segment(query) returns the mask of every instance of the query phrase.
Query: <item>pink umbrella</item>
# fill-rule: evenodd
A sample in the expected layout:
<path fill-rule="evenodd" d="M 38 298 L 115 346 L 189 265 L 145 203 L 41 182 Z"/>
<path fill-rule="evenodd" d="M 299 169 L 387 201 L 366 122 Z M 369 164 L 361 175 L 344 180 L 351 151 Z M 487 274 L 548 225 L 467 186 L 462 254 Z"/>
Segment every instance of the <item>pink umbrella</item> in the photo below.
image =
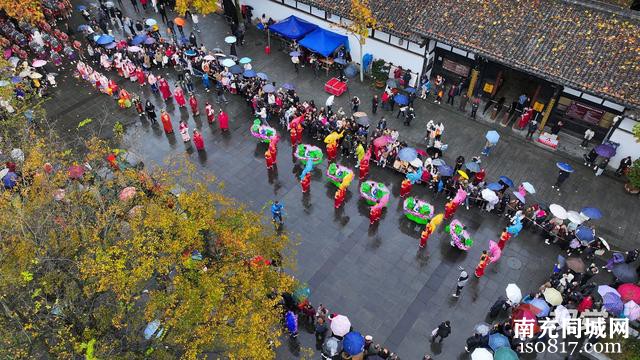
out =
<path fill-rule="evenodd" d="M 390 136 L 380 136 L 374 140 L 373 145 L 377 147 L 381 147 L 386 146 L 390 141 L 391 143 L 392 139 Z"/>
<path fill-rule="evenodd" d="M 500 248 L 495 241 L 491 240 L 488 242 L 490 243 L 489 250 L 489 256 L 490 260 L 492 263 L 497 262 L 497 261 L 501 256 L 501 250 Z"/>
<path fill-rule="evenodd" d="M 12 50 L 10 49 L 6 49 L 5 51 L 4 49 L 4 54 L 3 54 L 5 59 L 9 59 L 12 55 Z"/>
<path fill-rule="evenodd" d="M 136 188 L 134 187 L 126 187 L 121 191 L 119 195 L 119 199 L 122 201 L 127 201 L 133 198 L 136 194 Z"/>
<path fill-rule="evenodd" d="M 38 59 L 33 61 L 32 66 L 36 68 L 44 66 L 47 62 L 44 60 Z"/>
<path fill-rule="evenodd" d="M 79 165 L 74 165 L 70 167 L 68 171 L 69 177 L 71 179 L 79 179 L 83 176 L 84 172 L 85 171 L 83 167 Z"/>

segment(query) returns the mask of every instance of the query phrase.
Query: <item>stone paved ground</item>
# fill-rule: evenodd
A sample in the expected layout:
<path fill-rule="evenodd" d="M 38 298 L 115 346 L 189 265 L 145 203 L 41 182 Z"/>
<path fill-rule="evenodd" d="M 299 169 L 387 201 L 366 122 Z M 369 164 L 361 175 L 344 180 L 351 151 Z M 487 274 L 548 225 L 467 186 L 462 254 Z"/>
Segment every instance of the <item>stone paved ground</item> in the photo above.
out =
<path fill-rule="evenodd" d="M 205 171 L 215 174 L 224 185 L 224 193 L 249 204 L 251 208 L 268 214 L 267 205 L 275 198 L 285 201 L 286 228 L 298 244 L 296 277 L 311 287 L 313 304 L 325 303 L 332 311 L 348 315 L 356 329 L 374 336 L 375 340 L 395 351 L 404 359 L 418 359 L 426 350 L 444 359 L 464 358 L 464 343 L 474 324 L 484 320 L 489 307 L 511 281 L 532 292 L 551 272 L 558 249 L 543 245 L 540 236 L 526 231 L 509 243 L 499 263 L 490 266 L 484 278 L 471 280 L 458 301 L 450 297 L 460 265 L 472 271 L 489 239 L 496 239 L 506 220 L 481 213 L 476 209 L 458 211 L 457 217 L 468 226 L 477 244 L 467 254 L 453 249 L 441 229 L 430 240 L 426 251 L 416 251 L 420 229 L 404 217 L 398 192 L 401 177 L 392 171 L 372 167 L 369 178 L 386 183 L 392 190 L 392 198 L 378 227 L 369 229 L 368 208 L 358 196 L 356 183 L 351 186 L 344 209 L 336 213 L 333 208 L 334 187 L 324 178 L 325 163 L 314 170 L 311 194 L 303 197 L 295 177 L 302 169 L 292 162 L 287 135 L 280 144 L 277 175 L 269 177 L 264 166 L 264 145 L 256 142 L 248 132 L 252 117 L 244 102 L 234 96 L 226 108 L 231 117 L 230 134 L 221 134 L 217 126 L 210 127 L 202 116 L 198 119 L 171 103 L 167 105 L 176 129 L 178 118 L 188 119 L 189 125 L 202 130 L 207 152 L 199 154 L 181 142 L 179 136 L 165 136 L 160 127 L 138 120 L 133 109 L 124 111 L 104 95 L 96 96 L 86 84 L 68 76 L 62 78 L 48 109 L 58 128 L 69 137 L 84 136 L 103 125 L 101 133 L 108 134 L 113 123 L 118 120 L 127 124 L 126 144 L 150 165 L 160 164 L 169 157 L 184 156 Z M 633 215 L 640 211 L 640 201 L 625 194 L 619 181 L 606 177 L 596 178 L 578 162 L 568 160 L 577 170 L 565 184 L 565 190 L 560 196 L 549 188 L 556 176 L 555 162 L 567 158 L 543 150 L 512 134 L 510 129 L 497 128 L 503 137 L 490 158 L 483 160 L 491 180 L 504 173 L 516 182 L 529 181 L 537 187 L 539 198 L 575 209 L 588 205 L 600 207 L 606 215 L 598 224 L 598 232 L 616 246 L 625 247 L 638 246 L 637 237 L 640 226 Z M 492 127 L 486 123 L 471 121 L 448 107 L 418 100 L 416 108 L 417 118 L 409 129 L 389 113 L 381 112 L 409 143 L 423 147 L 422 138 L 426 121 L 433 119 L 445 123 L 444 139 L 450 146 L 444 156 L 450 164 L 460 153 L 468 158 L 479 153 L 484 143 L 484 133 Z M 264 37 L 252 31 L 247 38 L 247 46 L 239 48 L 239 55 L 255 58 L 254 69 L 268 74 L 274 81 L 296 83 L 301 98 L 323 103 L 327 96 L 322 85 L 326 78 L 315 79 L 308 68 L 295 75 L 287 55 L 276 51 L 266 58 L 262 52 Z M 229 29 L 218 16 L 209 16 L 202 21 L 202 37 L 207 47 L 222 46 Z M 428 344 L 428 333 L 444 319 L 452 320 L 453 333 L 441 346 Z M 349 95 L 358 95 L 363 101 L 363 110 L 367 110 L 373 88 L 351 80 L 350 93 L 337 98 L 337 104 L 346 106 Z M 443 208 L 443 198 L 436 199 L 421 186 L 415 186 L 415 195 L 433 203 L 440 212 Z M 121 81 L 128 89 L 150 97 L 159 109 L 163 106 L 161 99 L 134 84 Z M 86 117 L 101 119 L 78 131 L 75 125 Z M 279 358 L 296 358 L 286 346 L 279 350 Z M 215 97 L 198 90 L 201 105 L 207 98 L 211 103 Z M 312 336 L 304 333 L 301 342 L 312 347 Z M 354 166 L 354 159 L 341 159 L 342 163 Z"/>

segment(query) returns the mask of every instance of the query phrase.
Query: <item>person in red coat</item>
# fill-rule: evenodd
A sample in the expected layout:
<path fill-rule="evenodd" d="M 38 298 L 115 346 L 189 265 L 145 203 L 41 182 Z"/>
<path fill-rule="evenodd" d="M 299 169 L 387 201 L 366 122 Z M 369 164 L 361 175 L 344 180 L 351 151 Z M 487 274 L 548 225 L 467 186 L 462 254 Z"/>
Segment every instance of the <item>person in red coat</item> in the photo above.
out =
<path fill-rule="evenodd" d="M 178 105 L 182 108 L 182 107 L 186 106 L 186 101 L 183 89 L 179 86 L 174 90 L 174 97 Z"/>
<path fill-rule="evenodd" d="M 332 142 L 328 144 L 327 145 L 326 149 L 327 153 L 327 158 L 330 163 L 334 161 L 337 155 L 337 144 L 336 142 Z"/>
<path fill-rule="evenodd" d="M 218 118 L 219 126 L 222 131 L 228 131 L 228 116 L 221 108 L 218 115 Z"/>
<path fill-rule="evenodd" d="M 435 229 L 435 227 L 432 223 L 428 223 L 425 228 L 425 229 L 421 234 L 419 246 L 420 248 L 424 248 L 426 245 L 428 239 Z"/>
<path fill-rule="evenodd" d="M 158 82 L 157 80 L 159 90 L 160 90 L 163 100 L 166 101 L 171 97 L 171 91 L 168 83 L 166 79 L 159 77 Z"/>
<path fill-rule="evenodd" d="M 520 129 L 524 129 L 531 119 L 532 118 L 534 109 L 530 108 L 525 110 L 523 114 L 520 118 L 518 124 L 518 128 Z"/>
<path fill-rule="evenodd" d="M 403 198 L 409 194 L 412 188 L 412 185 L 410 180 L 405 178 L 402 182 L 401 185 L 400 192 L 400 196 Z"/>
<path fill-rule="evenodd" d="M 298 136 L 297 135 L 297 130 L 295 127 L 291 127 L 290 132 L 290 138 L 292 147 L 295 147 L 297 143 Z"/>
<path fill-rule="evenodd" d="M 145 85 L 146 81 L 146 76 L 144 72 L 141 67 L 138 67 L 136 71 L 136 73 L 137 81 L 141 87 Z"/>
<path fill-rule="evenodd" d="M 346 190 L 345 189 L 341 187 L 336 192 L 334 198 L 334 208 L 337 209 L 341 207 L 345 199 L 346 194 Z"/>
<path fill-rule="evenodd" d="M 301 124 L 298 124 L 296 133 L 297 137 L 297 143 L 302 143 L 303 128 Z"/>
<path fill-rule="evenodd" d="M 311 178 L 311 174 L 309 173 L 308 172 L 300 182 L 302 190 L 303 193 L 307 193 L 310 189 Z"/>
<path fill-rule="evenodd" d="M 370 217 L 370 225 L 372 225 L 380 220 L 382 213 L 382 208 L 377 206 L 372 206 L 370 210 L 369 219 Z"/>
<path fill-rule="evenodd" d="M 273 166 L 275 162 L 273 157 L 270 151 L 268 149 L 265 153 L 265 161 L 267 169 L 269 170 L 273 169 Z"/>
<path fill-rule="evenodd" d="M 189 104 L 193 114 L 196 116 L 200 115 L 199 109 L 198 108 L 198 103 L 197 99 L 193 93 L 190 93 Z"/>
<path fill-rule="evenodd" d="M 487 265 L 489 264 L 490 260 L 489 255 L 488 255 L 486 250 L 482 252 L 482 253 L 480 261 L 476 268 L 474 273 L 477 278 L 479 278 L 483 276 Z"/>
<path fill-rule="evenodd" d="M 453 201 L 449 201 L 445 206 L 445 211 L 444 218 L 448 220 L 448 219 L 452 218 L 456 211 L 459 205 L 458 203 Z"/>
<path fill-rule="evenodd" d="M 511 237 L 511 233 L 510 233 L 505 229 L 501 234 L 500 239 L 498 243 L 498 247 L 502 250 L 503 250 L 507 242 Z"/>
<path fill-rule="evenodd" d="M 163 125 L 164 130 L 166 134 L 169 134 L 173 133 L 173 129 L 171 121 L 171 119 L 168 113 L 163 109 L 161 113 L 161 121 Z"/>
<path fill-rule="evenodd" d="M 204 150 L 204 141 L 202 135 L 198 130 L 194 130 L 193 133 L 193 139 L 195 146 L 198 151 L 200 151 Z"/>
<path fill-rule="evenodd" d="M 274 164 L 277 162 L 277 145 L 279 141 L 279 135 L 276 134 L 274 137 L 272 137 L 269 143 L 268 150 L 271 154 L 272 155 Z"/>
<path fill-rule="evenodd" d="M 360 162 L 359 169 L 359 179 L 360 181 L 364 180 L 367 175 L 368 175 L 369 167 L 369 161 L 368 157 L 365 156 Z"/>
<path fill-rule="evenodd" d="M 208 100 L 205 104 L 205 113 L 207 117 L 209 124 L 212 124 L 215 120 L 215 111 L 212 106 L 212 105 L 208 103 Z"/>

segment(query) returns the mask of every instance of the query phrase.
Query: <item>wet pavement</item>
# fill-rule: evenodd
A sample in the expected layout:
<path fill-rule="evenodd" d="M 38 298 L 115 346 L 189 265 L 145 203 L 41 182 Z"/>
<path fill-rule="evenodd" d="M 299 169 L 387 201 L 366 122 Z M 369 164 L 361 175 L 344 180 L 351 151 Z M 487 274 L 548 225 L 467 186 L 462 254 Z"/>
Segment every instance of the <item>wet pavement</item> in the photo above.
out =
<path fill-rule="evenodd" d="M 269 219 L 268 205 L 276 198 L 285 203 L 285 227 L 296 244 L 297 269 L 293 270 L 296 277 L 311 288 L 313 305 L 324 303 L 331 311 L 347 315 L 355 328 L 406 359 L 419 359 L 426 351 L 444 359 L 463 358 L 465 339 L 470 336 L 474 324 L 484 321 L 489 308 L 509 283 L 516 283 L 526 292 L 535 290 L 551 273 L 559 249 L 543 244 L 541 236 L 526 230 L 509 242 L 499 262 L 488 267 L 486 275 L 479 280 L 472 277 L 459 300 L 451 297 L 461 265 L 471 273 L 490 239 L 497 239 L 507 219 L 460 207 L 455 217 L 467 225 L 476 245 L 466 253 L 451 247 L 443 225 L 431 238 L 425 250 L 418 251 L 419 227 L 404 217 L 399 192 L 401 175 L 389 169 L 380 169 L 372 165 L 368 179 L 383 182 L 392 190 L 392 197 L 378 226 L 369 227 L 368 207 L 359 197 L 357 180 L 350 186 L 345 206 L 337 212 L 332 208 L 335 189 L 325 178 L 326 162 L 314 169 L 310 194 L 304 196 L 296 179 L 302 168 L 293 162 L 287 133 L 279 145 L 277 172 L 268 175 L 264 162 L 265 145 L 256 141 L 248 132 L 253 117 L 243 100 L 228 94 L 231 102 L 223 107 L 230 114 L 230 133 L 222 134 L 216 124 L 209 126 L 204 115 L 197 118 L 171 101 L 166 105 L 177 133 L 178 119 L 187 119 L 191 131 L 197 127 L 204 136 L 206 152 L 199 153 L 181 141 L 179 134 L 166 136 L 160 126 L 139 120 L 134 109 L 120 110 L 115 101 L 104 95 L 96 95 L 88 85 L 67 75 L 54 91 L 55 99 L 47 104 L 50 117 L 68 138 L 86 137 L 90 132 L 108 136 L 115 120 L 127 124 L 126 147 L 141 156 L 148 166 L 160 165 L 168 159 L 194 162 L 201 169 L 215 175 L 223 185 L 224 193 L 248 204 L 251 209 L 264 212 L 266 223 Z M 636 245 L 640 225 L 631 215 L 640 211 L 640 201 L 625 194 L 619 181 L 606 177 L 597 178 L 580 164 L 555 153 L 545 151 L 497 126 L 502 138 L 489 158 L 482 158 L 490 180 L 506 174 L 516 182 L 528 181 L 536 186 L 538 198 L 564 205 L 568 210 L 595 205 L 603 210 L 605 218 L 598 223 L 598 232 L 616 247 L 629 248 Z M 417 100 L 416 106 L 417 119 L 407 128 L 390 113 L 380 110 L 374 120 L 386 115 L 390 127 L 400 129 L 401 139 L 422 148 L 425 125 L 428 120 L 442 121 L 445 126 L 444 141 L 450 145 L 443 157 L 451 164 L 460 153 L 469 159 L 480 152 L 484 143 L 484 133 L 496 125 L 472 121 L 448 106 Z M 308 67 L 296 75 L 287 55 L 275 49 L 269 57 L 262 53 L 266 41 L 260 33 L 249 31 L 246 46 L 238 48 L 239 55 L 254 58 L 254 70 L 265 72 L 278 84 L 289 82 L 296 85 L 301 99 L 311 99 L 323 104 L 328 94 L 323 91 L 324 73 L 316 80 Z M 227 48 L 222 40 L 230 30 L 219 16 L 207 16 L 200 25 L 206 46 Z M 349 93 L 337 98 L 335 106 L 347 109 L 349 96 L 358 95 L 362 101 L 361 110 L 368 111 L 374 88 L 351 79 Z M 550 189 L 557 173 L 554 163 L 559 160 L 569 161 L 577 170 L 565 184 L 561 195 Z M 453 332 L 441 345 L 431 345 L 428 340 L 431 330 L 444 320 L 451 320 Z M 162 99 L 136 84 L 119 80 L 127 89 L 153 101 L 158 111 L 164 106 Z M 445 199 L 435 198 L 422 185 L 414 186 L 413 195 L 431 203 L 442 213 Z M 206 100 L 213 103 L 215 95 L 206 93 L 200 87 L 197 92 L 201 108 Z M 313 336 L 302 331 L 302 344 L 313 348 Z M 277 358 L 296 358 L 289 348 L 282 347 Z M 88 117 L 95 118 L 94 122 L 77 130 L 77 123 Z M 340 159 L 339 163 L 355 168 L 355 159 Z"/>

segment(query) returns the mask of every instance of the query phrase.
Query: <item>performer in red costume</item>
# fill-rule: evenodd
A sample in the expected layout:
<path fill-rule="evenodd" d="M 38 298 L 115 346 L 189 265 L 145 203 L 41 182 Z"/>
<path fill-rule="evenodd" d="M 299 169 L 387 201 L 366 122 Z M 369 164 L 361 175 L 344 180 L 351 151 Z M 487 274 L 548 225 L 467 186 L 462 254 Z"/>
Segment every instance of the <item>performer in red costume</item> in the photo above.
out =
<path fill-rule="evenodd" d="M 498 243 L 498 247 L 502 250 L 504 249 L 504 247 L 509 239 L 510 239 L 512 235 L 505 229 L 501 234 L 500 239 Z"/>
<path fill-rule="evenodd" d="M 445 212 L 444 217 L 447 221 L 448 220 L 453 217 L 459 205 L 457 202 L 451 201 L 445 204 Z"/>
<path fill-rule="evenodd" d="M 381 217 L 382 213 L 382 208 L 377 206 L 372 206 L 370 210 L 370 215 L 369 213 L 370 221 L 370 225 L 372 225 L 379 221 Z"/>
<path fill-rule="evenodd" d="M 480 261 L 475 270 L 475 276 L 478 278 L 482 277 L 484 274 L 486 267 L 490 262 L 490 258 L 486 251 L 483 251 Z"/>
<path fill-rule="evenodd" d="M 193 114 L 194 115 L 196 116 L 201 114 L 200 113 L 198 107 L 198 103 L 197 99 L 193 93 L 191 93 L 190 96 L 189 100 L 189 104 Z"/>
<path fill-rule="evenodd" d="M 335 159 L 337 155 L 337 143 L 335 142 L 333 142 L 328 144 L 327 145 L 326 149 L 327 153 L 327 158 L 329 163 L 334 162 Z"/>
<path fill-rule="evenodd" d="M 402 182 L 401 185 L 400 192 L 400 196 L 403 198 L 409 194 L 412 188 L 412 185 L 410 180 L 405 178 Z"/>
<path fill-rule="evenodd" d="M 311 178 L 311 174 L 309 173 L 308 172 L 300 182 L 302 190 L 303 193 L 307 193 L 310 189 Z"/>
<path fill-rule="evenodd" d="M 228 131 L 228 121 L 229 119 L 227 114 L 221 109 L 218 115 L 218 120 L 220 129 L 223 131 Z"/>
<path fill-rule="evenodd" d="M 345 199 L 346 194 L 346 190 L 344 188 L 340 188 L 335 192 L 334 208 L 337 209 L 341 207 Z"/>
<path fill-rule="evenodd" d="M 273 169 L 273 166 L 275 162 L 271 153 L 268 149 L 265 153 L 265 160 L 267 169 L 269 170 Z"/>

